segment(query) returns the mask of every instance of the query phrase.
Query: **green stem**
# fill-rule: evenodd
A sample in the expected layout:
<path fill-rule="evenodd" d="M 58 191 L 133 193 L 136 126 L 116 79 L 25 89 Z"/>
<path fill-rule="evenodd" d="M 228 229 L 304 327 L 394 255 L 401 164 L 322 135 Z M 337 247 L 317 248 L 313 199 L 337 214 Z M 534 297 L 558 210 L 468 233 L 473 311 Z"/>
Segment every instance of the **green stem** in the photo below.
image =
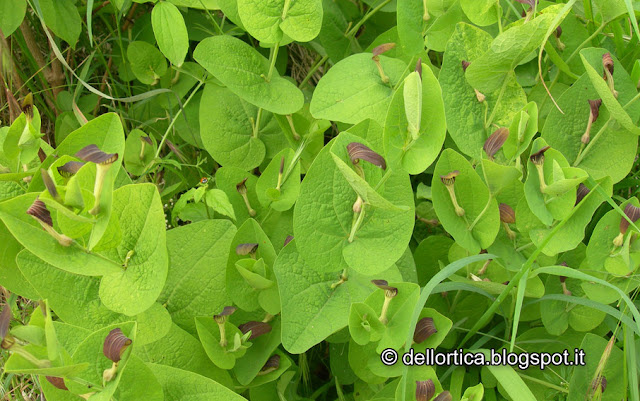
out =
<path fill-rule="evenodd" d="M 599 138 L 605 131 L 612 119 L 610 118 L 600 129 L 593 138 L 592 137 L 587 145 L 582 145 L 574 162 L 572 166 L 578 166 Z"/>
<path fill-rule="evenodd" d="M 594 33 L 582 42 L 572 53 L 567 59 L 566 61 L 567 65 L 578 53 L 581 49 L 585 46 L 599 34 L 600 34 L 605 27 L 605 24 L 602 24 Z"/>
<path fill-rule="evenodd" d="M 268 82 L 270 82 L 272 76 L 275 69 L 275 66 L 279 50 L 280 42 L 277 42 L 274 46 L 270 55 L 270 65 L 268 73 L 266 80 Z"/>
<path fill-rule="evenodd" d="M 376 13 L 381 10 L 384 6 L 391 2 L 391 0 L 383 0 L 379 5 L 372 9 L 355 25 L 349 31 L 346 35 L 347 37 L 351 39 L 357 32 L 362 25 L 370 18 Z"/>
<path fill-rule="evenodd" d="M 493 195 L 491 193 L 487 202 L 484 208 L 468 228 L 469 231 L 472 231 L 475 226 L 483 216 L 488 210 L 490 206 L 493 199 Z"/>
<path fill-rule="evenodd" d="M 298 88 L 302 88 L 322 65 L 327 61 L 329 57 L 328 56 L 324 56 L 315 63 L 314 64 L 305 77 L 299 85 Z"/>
<path fill-rule="evenodd" d="M 348 240 L 349 243 L 352 243 L 354 239 L 356 233 L 362 222 L 364 218 L 365 212 L 366 203 L 364 203 L 361 210 L 358 214 L 357 218 L 353 224 L 352 225 L 351 231 Z"/>
<path fill-rule="evenodd" d="M 161 151 L 167 138 L 177 119 L 182 113 L 183 111 L 193 98 L 200 88 L 204 83 L 204 79 L 198 83 L 198 84 L 187 99 L 183 105 L 183 107 L 179 109 L 169 125 L 166 130 L 158 146 L 155 156 L 155 158 L 158 158 Z"/>
<path fill-rule="evenodd" d="M 254 124 L 251 125 L 253 125 L 253 129 L 252 136 L 255 138 L 257 138 L 260 127 L 260 122 L 263 109 L 261 108 L 258 109 L 258 110 L 256 119 Z"/>
<path fill-rule="evenodd" d="M 565 388 L 555 385 L 546 381 L 541 380 L 534 377 L 523 374 L 518 372 L 518 375 L 522 378 L 533 382 L 544 386 L 564 393 L 569 393 L 569 390 Z"/>
<path fill-rule="evenodd" d="M 485 124 L 485 129 L 486 129 L 490 126 L 492 122 L 501 100 L 503 96 L 509 81 L 510 75 L 506 75 L 505 78 L 497 98 L 496 101 L 495 105 L 490 115 L 488 120 Z"/>

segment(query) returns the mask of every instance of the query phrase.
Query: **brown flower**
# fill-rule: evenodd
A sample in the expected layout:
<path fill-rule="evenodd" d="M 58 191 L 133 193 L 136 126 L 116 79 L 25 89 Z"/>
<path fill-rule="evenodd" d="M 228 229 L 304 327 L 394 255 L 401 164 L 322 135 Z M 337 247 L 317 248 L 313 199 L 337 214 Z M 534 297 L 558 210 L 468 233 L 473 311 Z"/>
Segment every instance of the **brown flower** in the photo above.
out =
<path fill-rule="evenodd" d="M 434 334 L 437 333 L 437 330 L 433 319 L 429 317 L 426 317 L 421 319 L 417 322 L 416 327 L 414 332 L 413 341 L 418 344 L 419 344 L 425 341 Z"/>
<path fill-rule="evenodd" d="M 72 244 L 73 240 L 66 235 L 58 233 L 53 227 L 53 223 L 51 215 L 45 204 L 40 199 L 36 199 L 26 212 L 26 213 L 30 215 L 40 224 L 43 229 L 55 239 L 57 240 L 60 245 L 67 247 Z"/>
<path fill-rule="evenodd" d="M 57 168 L 58 171 L 60 175 L 66 178 L 70 177 L 78 172 L 85 164 L 84 162 L 70 161 L 69 161 L 62 166 Z"/>
<path fill-rule="evenodd" d="M 120 328 L 117 328 L 110 331 L 104 341 L 103 348 L 103 353 L 107 358 L 116 363 L 119 362 L 124 351 L 132 344 L 132 340 L 125 336 Z"/>
<path fill-rule="evenodd" d="M 245 323 L 238 326 L 238 329 L 244 334 L 251 332 L 249 340 L 252 340 L 267 333 L 271 332 L 272 328 L 268 323 L 256 321 L 250 321 Z"/>
<path fill-rule="evenodd" d="M 483 149 L 489 158 L 489 159 L 493 160 L 494 156 L 500 149 L 503 145 L 507 139 L 509 135 L 509 129 L 502 127 L 500 127 L 490 135 L 488 139 L 485 142 Z"/>
<path fill-rule="evenodd" d="M 368 147 L 360 143 L 356 142 L 352 142 L 347 145 L 347 150 L 352 164 L 357 165 L 361 159 L 369 162 L 383 169 L 386 169 L 386 163 L 384 158 L 379 154 L 375 152 Z"/>
<path fill-rule="evenodd" d="M 431 379 L 421 381 L 416 381 L 416 401 L 428 401 L 432 399 L 435 393 L 435 385 Z"/>

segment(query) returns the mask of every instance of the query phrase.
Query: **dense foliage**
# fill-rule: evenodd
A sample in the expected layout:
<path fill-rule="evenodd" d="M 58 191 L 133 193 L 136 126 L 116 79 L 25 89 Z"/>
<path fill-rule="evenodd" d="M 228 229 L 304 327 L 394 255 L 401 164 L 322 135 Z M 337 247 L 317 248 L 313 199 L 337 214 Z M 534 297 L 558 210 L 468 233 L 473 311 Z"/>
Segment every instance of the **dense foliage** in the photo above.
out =
<path fill-rule="evenodd" d="M 0 0 L 0 277 L 5 303 L 0 319 L 6 386 L 24 378 L 50 401 L 81 400 L 379 400 L 640 400 L 640 316 L 638 299 L 640 250 L 637 149 L 640 117 L 639 2 L 630 0 L 132 0 Z M 585 366 L 428 366 L 384 365 L 385 350 L 422 352 L 429 347 L 438 351 L 585 352 Z"/>

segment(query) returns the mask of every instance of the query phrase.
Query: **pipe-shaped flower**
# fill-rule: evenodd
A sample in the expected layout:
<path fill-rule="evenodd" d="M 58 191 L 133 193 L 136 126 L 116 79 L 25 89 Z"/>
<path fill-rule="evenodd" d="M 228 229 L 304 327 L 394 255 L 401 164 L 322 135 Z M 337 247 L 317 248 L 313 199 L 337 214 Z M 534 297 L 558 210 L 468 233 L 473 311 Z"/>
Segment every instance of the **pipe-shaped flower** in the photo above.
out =
<path fill-rule="evenodd" d="M 624 236 L 628 229 L 629 225 L 629 221 L 623 217 L 621 220 L 619 228 L 619 233 L 613 241 L 614 246 L 618 247 L 622 246 L 624 240 Z M 640 208 L 637 207 L 629 203 L 625 206 L 624 213 L 631 221 L 635 223 L 640 217 Z"/>
<path fill-rule="evenodd" d="M 544 154 L 551 146 L 545 146 L 536 152 L 530 155 L 530 159 L 532 163 L 533 163 L 537 170 L 540 184 L 540 189 L 543 194 L 546 190 L 547 185 L 546 184 L 544 174 L 544 162 L 545 158 Z"/>
<path fill-rule="evenodd" d="M 76 153 L 76 157 L 80 158 L 86 162 L 94 162 L 97 166 L 97 170 L 94 188 L 94 196 L 95 200 L 94 207 L 88 212 L 93 215 L 97 215 L 100 211 L 100 197 L 103 189 L 104 181 L 107 173 L 110 169 L 114 162 L 118 160 L 118 153 L 113 153 L 109 154 L 102 151 L 94 144 L 92 144 L 85 147 Z"/>
<path fill-rule="evenodd" d="M 26 213 L 30 215 L 37 221 L 38 221 L 45 231 L 50 234 L 53 238 L 57 240 L 59 244 L 66 247 L 70 246 L 73 240 L 67 236 L 63 234 L 58 233 L 53 227 L 53 223 L 51 215 L 45 204 L 40 199 L 36 199 L 26 212 Z"/>
<path fill-rule="evenodd" d="M 483 149 L 491 161 L 494 157 L 494 156 L 501 148 L 507 139 L 509 135 L 509 129 L 504 127 L 500 127 L 495 131 L 491 134 L 485 142 Z"/>
<path fill-rule="evenodd" d="M 456 196 L 454 187 L 456 178 L 460 173 L 457 169 L 447 174 L 440 176 L 441 181 L 445 186 L 450 196 L 456 214 L 461 217 L 465 215 L 465 211 L 458 203 Z"/>
<path fill-rule="evenodd" d="M 594 100 L 588 100 L 590 107 L 590 113 L 588 123 L 585 132 L 581 138 L 581 142 L 585 145 L 589 143 L 590 139 L 590 133 L 592 126 L 592 124 L 596 122 L 599 116 L 599 109 L 602 103 L 602 99 L 596 99 Z"/>
<path fill-rule="evenodd" d="M 246 207 L 250 216 L 253 217 L 256 215 L 256 212 L 252 207 L 248 198 L 246 183 L 248 179 L 248 177 L 244 179 L 240 183 L 236 184 L 236 188 L 237 192 L 241 195 L 244 201 Z"/>
<path fill-rule="evenodd" d="M 364 160 L 369 162 L 383 169 L 386 169 L 386 162 L 384 158 L 379 154 L 375 152 L 368 147 L 360 143 L 356 142 L 352 142 L 347 145 L 347 150 L 351 161 L 353 165 L 358 165 L 360 160 Z"/>

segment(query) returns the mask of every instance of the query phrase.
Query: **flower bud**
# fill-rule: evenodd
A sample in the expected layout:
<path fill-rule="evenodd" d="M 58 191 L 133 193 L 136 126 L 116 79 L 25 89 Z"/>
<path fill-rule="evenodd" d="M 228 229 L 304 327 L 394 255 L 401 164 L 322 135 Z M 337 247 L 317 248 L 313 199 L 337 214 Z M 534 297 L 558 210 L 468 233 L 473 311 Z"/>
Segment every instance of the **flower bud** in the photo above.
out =
<path fill-rule="evenodd" d="M 103 353 L 107 358 L 116 363 L 120 361 L 122 355 L 127 348 L 132 344 L 132 340 L 125 336 L 120 328 L 115 329 L 111 330 L 105 339 L 103 345 Z"/>
<path fill-rule="evenodd" d="M 423 381 L 416 381 L 416 401 L 430 401 L 435 394 L 435 385 L 431 379 Z"/>
<path fill-rule="evenodd" d="M 503 145 L 507 139 L 509 135 L 509 129 L 502 127 L 494 131 L 485 142 L 483 149 L 491 161 L 494 157 L 494 156 L 500 149 Z"/>
<path fill-rule="evenodd" d="M 437 333 L 437 330 L 433 319 L 429 317 L 426 317 L 421 319 L 417 322 L 416 327 L 414 332 L 413 341 L 418 344 L 419 344 L 425 341 L 434 334 Z"/>

